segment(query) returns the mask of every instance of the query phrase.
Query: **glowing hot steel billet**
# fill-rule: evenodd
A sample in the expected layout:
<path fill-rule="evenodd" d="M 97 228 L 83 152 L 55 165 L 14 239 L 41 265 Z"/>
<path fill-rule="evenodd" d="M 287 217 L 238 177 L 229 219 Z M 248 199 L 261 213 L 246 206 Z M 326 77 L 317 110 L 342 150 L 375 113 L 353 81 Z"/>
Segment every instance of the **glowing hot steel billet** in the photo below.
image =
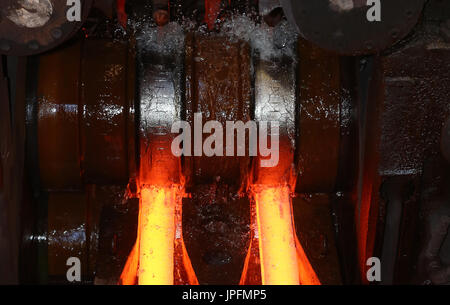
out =
<path fill-rule="evenodd" d="M 255 195 L 258 223 L 258 228 L 260 244 L 260 251 L 262 282 L 265 285 L 299 285 L 299 267 L 297 258 L 296 243 L 293 228 L 293 223 L 291 209 L 290 191 L 288 187 L 268 187 L 255 190 Z"/>
<path fill-rule="evenodd" d="M 174 268 L 174 257 L 175 221 L 175 216 L 177 197 L 177 189 L 169 187 L 155 187 L 143 188 L 141 192 L 140 231 L 139 256 L 139 285 L 172 285 L 174 282 L 173 272 Z"/>

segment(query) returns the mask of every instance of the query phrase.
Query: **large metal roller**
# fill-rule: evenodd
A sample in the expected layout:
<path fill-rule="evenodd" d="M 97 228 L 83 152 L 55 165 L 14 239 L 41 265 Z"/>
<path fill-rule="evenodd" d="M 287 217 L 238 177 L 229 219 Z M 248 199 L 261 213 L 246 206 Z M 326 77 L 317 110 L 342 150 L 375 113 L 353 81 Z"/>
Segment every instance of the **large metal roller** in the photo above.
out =
<path fill-rule="evenodd" d="M 47 207 L 47 226 L 43 228 L 43 235 L 39 242 L 43 241 L 41 251 L 46 251 L 48 256 L 47 261 L 41 263 L 41 268 L 48 268 L 42 272 L 48 273 L 48 281 L 52 283 L 65 282 L 67 270 L 71 267 L 67 265 L 68 258 L 79 258 L 81 265 L 81 282 L 86 283 L 115 284 L 128 254 L 135 240 L 136 233 L 138 204 L 135 199 L 123 199 L 124 188 L 117 186 L 99 186 L 91 185 L 86 187 L 86 192 L 53 192 L 48 195 L 48 200 L 41 200 L 40 207 L 43 213 Z"/>
<path fill-rule="evenodd" d="M 179 184 L 181 180 L 181 159 L 173 154 L 171 150 L 171 144 L 176 135 L 171 133 L 172 125 L 182 119 L 182 102 L 181 95 L 183 58 L 184 34 L 179 26 L 172 24 L 162 28 L 149 28 L 147 35 L 138 36 L 137 41 L 138 55 L 138 87 L 140 119 L 139 123 L 140 149 L 140 183 L 144 185 L 162 185 Z"/>
<path fill-rule="evenodd" d="M 270 158 L 261 156 L 261 150 L 254 165 L 254 184 L 276 185 L 293 184 L 294 173 L 293 168 L 295 149 L 295 135 L 296 131 L 295 122 L 296 100 L 297 96 L 296 87 L 296 81 L 298 62 L 296 57 L 288 56 L 296 53 L 297 48 L 296 43 L 296 35 L 292 35 L 291 31 L 265 31 L 266 39 L 270 41 L 276 41 L 272 48 L 274 49 L 268 54 L 261 54 L 262 50 L 255 52 L 254 64 L 255 74 L 254 82 L 255 102 L 255 120 L 260 124 L 259 128 L 262 129 L 261 122 L 277 122 L 279 125 L 278 143 L 270 143 L 272 147 L 279 146 L 277 166 L 271 167 L 261 167 L 261 161 Z M 268 135 L 270 138 L 271 127 L 267 127 Z M 275 45 L 277 41 L 282 41 L 282 43 Z"/>
<path fill-rule="evenodd" d="M 202 121 L 216 120 L 222 124 L 224 137 L 222 143 L 226 143 L 225 131 L 226 121 L 241 121 L 245 123 L 251 119 L 251 96 L 250 49 L 248 44 L 242 41 L 234 41 L 221 37 L 196 35 L 190 34 L 187 39 L 186 46 L 186 117 L 194 131 L 194 113 L 202 113 Z M 189 185 L 191 177 L 194 183 L 211 183 L 217 178 L 239 187 L 245 181 L 248 174 L 250 159 L 248 155 L 240 157 L 227 157 L 224 149 L 223 156 L 215 156 L 209 157 L 204 155 L 185 158 L 185 173 Z M 192 148 L 202 144 L 194 142 L 193 136 Z M 202 140 L 208 138 L 205 133 Z"/>
<path fill-rule="evenodd" d="M 82 45 L 81 40 L 67 45 L 63 48 L 40 56 L 39 61 L 39 66 L 37 92 L 37 112 L 38 122 L 37 127 L 38 137 L 38 150 L 40 174 L 40 181 L 42 189 L 82 189 L 82 180 L 80 158 L 79 127 L 79 105 L 80 95 L 79 84 L 81 51 Z"/>
<path fill-rule="evenodd" d="M 87 207 L 88 209 L 86 194 L 81 192 L 65 192 L 61 193 L 51 193 L 48 200 L 48 206 L 47 235 L 46 233 L 48 257 L 47 261 L 48 267 L 48 275 L 50 282 L 64 279 L 68 268 L 66 263 L 69 258 L 74 257 L 80 259 L 81 271 L 84 280 L 89 271 L 88 258 L 89 254 L 89 250 L 88 246 L 89 242 L 88 231 L 88 223 L 87 219 L 88 215 Z"/>
<path fill-rule="evenodd" d="M 372 1 L 360 0 L 281 0 L 284 11 L 288 19 L 305 39 L 325 49 L 335 51 L 342 54 L 355 55 L 377 53 L 391 46 L 402 39 L 410 32 L 417 22 L 421 14 L 425 0 L 399 0 L 381 1 L 381 12 L 380 21 L 369 21 L 367 16 L 369 10 L 373 6 Z"/>
<path fill-rule="evenodd" d="M 134 76 L 127 67 L 133 67 L 133 61 L 129 58 L 133 55 L 129 53 L 130 44 L 117 41 L 113 43 L 108 40 L 98 39 L 88 40 L 84 44 L 81 73 L 81 104 L 82 109 L 81 130 L 82 167 L 86 181 L 90 183 L 115 184 L 127 184 L 129 175 L 128 158 L 129 154 L 128 149 L 133 146 L 128 141 L 129 134 L 126 129 L 132 124 L 128 124 L 128 114 L 133 111 L 133 104 L 129 105 L 129 95 L 134 96 L 133 89 L 129 85 Z"/>
<path fill-rule="evenodd" d="M 250 159 L 248 153 L 244 156 L 226 156 L 225 148 L 222 156 L 197 156 L 184 157 L 184 172 L 192 198 L 183 198 L 183 235 L 190 258 L 200 284 L 238 284 L 240 279 L 250 239 L 250 204 L 248 198 L 237 194 L 242 186 L 246 184 L 250 169 Z M 186 40 L 186 117 L 194 130 L 195 113 L 202 113 L 202 125 L 211 120 L 218 121 L 223 127 L 223 143 L 226 143 L 226 121 L 238 121 L 247 122 L 252 118 L 251 109 L 251 68 L 250 47 L 248 43 L 225 36 L 196 34 L 190 33 Z M 203 134 L 201 141 L 207 138 L 208 134 Z M 199 144 L 193 143 L 192 148 Z"/>
<path fill-rule="evenodd" d="M 29 90 L 29 131 L 34 133 L 37 127 L 38 142 L 37 159 L 39 163 L 40 188 L 47 190 L 81 190 L 83 183 L 110 184 L 127 184 L 129 179 L 135 176 L 135 149 L 134 140 L 135 136 L 134 117 L 134 59 L 132 43 L 116 42 L 104 39 L 79 39 L 63 47 L 38 57 L 36 80 L 32 79 L 35 75 L 32 72 L 29 79 L 36 82 L 36 90 Z"/>
<path fill-rule="evenodd" d="M 339 57 L 321 49 L 304 40 L 300 40 L 299 45 L 299 107 L 297 115 L 296 162 L 298 172 L 296 189 L 297 193 L 327 193 L 334 192 L 338 175 L 339 155 L 339 150 L 341 134 L 341 107 L 340 90 L 341 90 Z"/>

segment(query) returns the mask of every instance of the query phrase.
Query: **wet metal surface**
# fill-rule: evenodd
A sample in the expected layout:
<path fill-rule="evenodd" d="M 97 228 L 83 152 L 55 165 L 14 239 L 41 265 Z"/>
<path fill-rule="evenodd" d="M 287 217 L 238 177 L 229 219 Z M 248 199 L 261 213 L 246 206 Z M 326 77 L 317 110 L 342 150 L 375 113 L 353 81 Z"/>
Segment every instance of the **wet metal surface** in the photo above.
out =
<path fill-rule="evenodd" d="M 420 173 L 424 160 L 440 152 L 441 136 L 442 127 L 450 114 L 449 98 L 450 94 L 450 74 L 449 70 L 450 62 L 448 44 L 439 45 L 440 37 L 434 34 L 432 28 L 425 28 L 410 44 L 382 58 L 381 66 L 385 88 L 382 98 L 384 99 L 383 110 L 381 117 L 380 166 L 379 170 L 381 175 L 404 175 Z"/>
<path fill-rule="evenodd" d="M 29 92 L 29 108 L 31 124 L 37 124 L 38 153 L 41 187 L 46 190 L 68 190 L 81 189 L 82 183 L 117 184 L 126 184 L 129 177 L 134 175 L 134 140 L 135 136 L 134 123 L 134 67 L 134 63 L 130 45 L 122 41 L 113 42 L 106 39 L 82 39 L 66 45 L 65 47 L 39 57 L 39 69 L 37 73 L 37 92 Z M 30 125 L 30 132 L 34 132 L 35 125 Z M 36 97 L 37 104 L 32 103 Z M 37 107 L 36 118 L 34 112 Z"/>
<path fill-rule="evenodd" d="M 340 79 L 340 63 L 337 55 L 318 48 L 304 40 L 300 40 L 299 47 L 299 94 L 297 123 L 296 158 L 298 174 L 296 192 L 303 193 L 332 192 L 335 188 L 338 169 L 340 137 L 340 110 L 340 92 L 341 88 Z"/>
<path fill-rule="evenodd" d="M 85 193 L 72 193 L 54 193 L 50 195 L 48 203 L 48 231 L 47 235 L 48 255 L 48 275 L 50 279 L 64 278 L 67 271 L 66 261 L 71 257 L 77 257 L 81 260 L 82 274 L 86 275 L 88 270 L 87 259 L 87 249 L 86 245 L 87 235 L 86 231 L 87 227 L 86 219 L 87 215 L 87 205 Z"/>
<path fill-rule="evenodd" d="M 245 259 L 250 242 L 250 204 L 247 198 L 240 198 L 233 194 L 233 188 L 221 183 L 216 183 L 209 185 L 200 185 L 195 188 L 192 198 L 183 198 L 183 236 L 186 243 L 186 247 L 192 262 L 193 267 L 200 284 L 210 284 L 237 285 L 240 281 Z"/>
<path fill-rule="evenodd" d="M 297 71 L 296 59 L 285 55 L 263 60 L 259 58 L 255 59 L 255 78 L 254 82 L 255 98 L 255 119 L 257 122 L 266 121 L 275 121 L 279 123 L 279 143 L 271 143 L 271 145 L 279 145 L 279 161 L 277 166 L 269 168 L 264 168 L 258 167 L 259 162 L 256 162 L 255 177 L 255 183 L 259 184 L 274 185 L 292 182 L 294 154 L 295 146 L 295 138 L 296 80 Z M 296 48 L 295 44 L 291 43 L 283 48 Z"/>
<path fill-rule="evenodd" d="M 209 157 L 185 157 L 185 173 L 193 199 L 183 199 L 183 236 L 195 271 L 200 284 L 239 284 L 250 240 L 250 205 L 247 198 L 241 198 L 236 191 L 246 182 L 250 159 L 246 153 L 247 157 L 223 157 L 219 156 Z M 218 120 L 224 127 L 226 121 L 241 121 L 246 122 L 251 119 L 250 97 L 251 93 L 250 72 L 250 48 L 246 42 L 212 35 L 189 34 L 186 49 L 186 117 L 193 127 L 193 113 L 202 112 L 204 122 L 208 120 Z"/>
<path fill-rule="evenodd" d="M 187 42 L 186 51 L 186 119 L 194 127 L 194 113 L 202 113 L 203 122 L 210 120 L 216 120 L 226 127 L 226 121 L 241 121 L 245 123 L 251 119 L 251 107 L 250 48 L 246 42 L 231 40 L 227 37 L 210 36 L 198 34 L 190 34 Z M 238 188 L 245 182 L 248 174 L 249 158 L 247 153 L 245 157 L 223 157 L 217 156 L 209 157 L 203 156 L 185 158 L 185 173 L 189 185 L 192 178 L 192 183 L 212 183 L 218 176 L 222 180 L 234 185 Z M 225 132 L 223 142 L 226 143 Z M 203 140 L 208 136 L 204 133 Z M 226 155 L 225 148 L 222 155 Z"/>
<path fill-rule="evenodd" d="M 184 35 L 179 27 L 175 24 L 162 28 L 147 28 L 138 38 L 138 55 L 140 124 L 139 128 L 140 138 L 140 179 L 142 184 L 168 184 L 180 182 L 180 158 L 175 157 L 171 150 L 172 141 L 176 135 L 171 133 L 172 123 L 181 120 L 182 101 L 181 96 L 182 74 L 182 59 L 184 44 Z"/>
<path fill-rule="evenodd" d="M 110 189 L 106 188 L 100 191 L 98 195 L 95 199 L 97 203 L 102 202 L 103 206 L 101 213 L 99 224 L 98 249 L 95 267 L 95 284 L 104 285 L 116 285 L 118 281 L 128 256 L 136 241 L 139 209 L 139 199 L 123 199 L 123 189 L 118 189 L 119 192 L 114 192 Z"/>
<path fill-rule="evenodd" d="M 83 157 L 82 163 L 85 179 L 88 182 L 119 184 L 128 182 L 128 136 L 126 132 L 128 115 L 128 95 L 134 92 L 127 92 L 128 64 L 128 44 L 124 42 L 113 42 L 106 40 L 87 40 L 84 44 L 81 76 L 83 83 L 81 84 L 82 104 L 81 144 Z"/>
<path fill-rule="evenodd" d="M 80 81 L 79 77 L 80 73 L 81 41 L 68 45 L 61 50 L 49 53 L 40 57 L 37 95 L 38 119 L 38 147 L 41 188 L 46 189 L 81 189 L 82 180 L 80 158 L 79 133 L 79 106 L 80 98 L 79 89 Z"/>

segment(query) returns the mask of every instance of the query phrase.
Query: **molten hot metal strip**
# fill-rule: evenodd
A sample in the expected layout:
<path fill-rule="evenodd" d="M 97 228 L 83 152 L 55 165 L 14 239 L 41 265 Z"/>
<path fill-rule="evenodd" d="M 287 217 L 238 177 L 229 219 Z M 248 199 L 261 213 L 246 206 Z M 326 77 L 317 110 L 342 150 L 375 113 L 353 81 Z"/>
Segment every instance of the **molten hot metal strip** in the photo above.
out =
<path fill-rule="evenodd" d="M 129 257 L 122 274 L 121 279 L 121 284 L 194 284 L 198 283 L 183 241 L 181 231 L 181 200 L 184 194 L 182 186 L 184 182 L 180 174 L 180 160 L 171 153 L 170 144 L 173 138 L 170 128 L 174 122 L 180 119 L 180 106 L 177 94 L 180 81 L 180 72 L 177 67 L 181 66 L 179 50 L 184 49 L 183 45 L 184 37 L 179 27 L 168 26 L 163 29 L 153 29 L 137 39 L 138 59 L 140 65 L 139 72 L 141 101 L 140 106 L 141 116 L 140 125 L 141 157 L 139 181 L 140 187 L 140 206 L 137 241 L 135 246 Z M 165 31 L 163 36 L 160 31 Z"/>
<path fill-rule="evenodd" d="M 175 215 L 177 195 L 175 188 L 165 187 L 153 187 L 141 189 L 141 205 L 139 227 L 140 234 L 139 251 L 139 284 L 171 285 L 174 281 L 173 275 L 174 263 Z"/>
<path fill-rule="evenodd" d="M 141 199 L 138 226 L 137 240 L 132 250 L 129 255 L 120 277 L 119 284 L 122 285 L 148 284 L 199 285 L 195 272 L 192 267 L 191 261 L 187 252 L 182 235 L 181 216 L 181 200 L 184 193 L 183 189 L 177 185 L 172 186 L 152 186 L 144 187 L 141 192 Z"/>
<path fill-rule="evenodd" d="M 261 262 L 262 282 L 267 285 L 288 284 L 295 285 L 299 284 L 298 267 L 295 244 L 289 194 L 289 189 L 286 187 L 281 188 L 269 187 L 255 192 L 255 196 L 258 222 L 258 227 L 260 242 L 260 254 Z"/>
<path fill-rule="evenodd" d="M 141 191 L 141 200 L 138 227 L 138 234 L 136 243 L 128 258 L 120 278 L 119 283 L 123 285 L 163 285 L 184 284 L 197 285 L 198 281 L 194 271 L 188 254 L 185 247 L 181 232 L 181 200 L 183 193 L 182 189 L 177 185 L 172 186 L 152 186 L 144 187 Z"/>
<path fill-rule="evenodd" d="M 269 187 L 259 186 L 254 191 L 258 222 L 259 241 L 262 279 L 262 283 L 266 285 L 287 285 L 310 284 L 321 284 L 295 236 L 290 196 L 290 190 L 288 186 Z"/>

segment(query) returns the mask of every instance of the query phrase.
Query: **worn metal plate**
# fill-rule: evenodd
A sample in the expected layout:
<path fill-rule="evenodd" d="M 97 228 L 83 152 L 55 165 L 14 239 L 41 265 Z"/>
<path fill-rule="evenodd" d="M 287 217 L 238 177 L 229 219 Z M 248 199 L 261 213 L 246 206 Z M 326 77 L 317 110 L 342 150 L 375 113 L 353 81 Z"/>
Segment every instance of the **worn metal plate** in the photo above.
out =
<path fill-rule="evenodd" d="M 71 7 L 66 4 L 66 1 L 47 0 L 35 1 L 11 0 L 0 0 L 0 53 L 8 55 L 24 56 L 41 53 L 55 47 L 70 38 L 81 26 L 88 16 L 93 0 L 87 0 L 81 1 L 81 10 L 80 21 L 69 22 L 67 18 L 67 10 Z"/>
<path fill-rule="evenodd" d="M 365 0 L 317 0 L 313 1 L 307 0 L 281 0 L 287 18 L 296 26 L 299 33 L 309 41 L 325 49 L 351 55 L 376 53 L 387 48 L 405 37 L 412 29 L 419 19 L 425 0 L 393 0 L 381 2 L 381 21 L 369 22 L 367 16 L 368 8 Z"/>

